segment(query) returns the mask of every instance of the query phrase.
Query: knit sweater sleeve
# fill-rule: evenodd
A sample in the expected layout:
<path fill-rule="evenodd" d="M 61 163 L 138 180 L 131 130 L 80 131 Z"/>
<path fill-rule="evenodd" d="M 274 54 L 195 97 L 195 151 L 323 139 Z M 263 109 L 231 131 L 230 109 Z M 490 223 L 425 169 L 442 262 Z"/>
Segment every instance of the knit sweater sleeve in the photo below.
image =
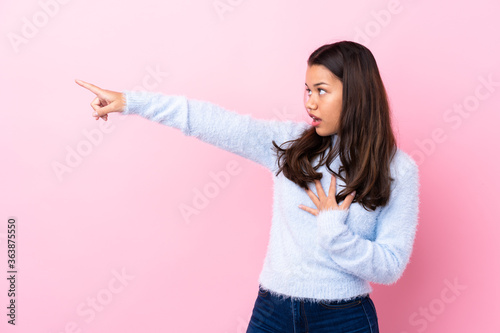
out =
<path fill-rule="evenodd" d="M 417 227 L 419 199 L 419 178 L 417 165 L 413 162 L 394 183 L 388 205 L 382 209 L 377 219 L 375 239 L 371 240 L 365 239 L 351 231 L 345 222 L 348 217 L 349 210 L 324 210 L 319 212 L 317 216 L 318 232 L 318 239 L 320 246 L 326 250 L 333 261 L 346 272 L 371 282 L 389 285 L 395 283 L 402 275 L 410 259 Z"/>
<path fill-rule="evenodd" d="M 149 120 L 181 130 L 185 135 L 195 137 L 205 142 L 253 161 L 271 170 L 276 169 L 276 156 L 272 149 L 272 141 L 275 140 L 278 145 L 300 133 L 308 124 L 304 122 L 284 121 L 261 119 L 257 119 L 248 114 L 240 114 L 223 108 L 210 102 L 197 100 L 175 95 L 166 95 L 157 92 L 137 91 L 123 91 L 126 102 L 126 105 L 122 115 L 137 114 Z"/>

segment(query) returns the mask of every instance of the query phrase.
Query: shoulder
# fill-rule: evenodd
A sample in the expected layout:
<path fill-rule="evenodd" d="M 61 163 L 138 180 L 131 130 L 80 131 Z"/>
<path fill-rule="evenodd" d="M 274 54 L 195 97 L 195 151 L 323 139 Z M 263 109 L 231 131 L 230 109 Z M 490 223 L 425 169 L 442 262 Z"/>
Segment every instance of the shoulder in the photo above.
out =
<path fill-rule="evenodd" d="M 391 172 L 396 179 L 399 179 L 411 177 L 418 177 L 418 166 L 414 159 L 407 153 L 401 149 L 402 148 L 397 147 L 395 154 L 391 162 Z"/>
<path fill-rule="evenodd" d="M 290 134 L 293 138 L 297 138 L 301 136 L 303 133 L 305 131 L 311 128 L 313 126 L 304 121 L 300 122 L 292 121 L 287 121 L 289 122 Z"/>
<path fill-rule="evenodd" d="M 304 131 L 309 129 L 312 126 L 306 122 L 301 122 L 289 120 L 284 121 L 275 121 L 275 127 L 279 133 L 278 138 L 280 144 L 290 140 L 294 140 L 299 138 L 304 132 Z"/>
<path fill-rule="evenodd" d="M 391 175 L 394 181 L 391 182 L 391 191 L 390 202 L 394 202 L 398 205 L 402 204 L 406 205 L 408 209 L 419 202 L 420 183 L 418 166 L 414 159 L 406 152 L 398 148 L 391 162 Z M 391 203 L 387 206 L 393 206 Z"/>

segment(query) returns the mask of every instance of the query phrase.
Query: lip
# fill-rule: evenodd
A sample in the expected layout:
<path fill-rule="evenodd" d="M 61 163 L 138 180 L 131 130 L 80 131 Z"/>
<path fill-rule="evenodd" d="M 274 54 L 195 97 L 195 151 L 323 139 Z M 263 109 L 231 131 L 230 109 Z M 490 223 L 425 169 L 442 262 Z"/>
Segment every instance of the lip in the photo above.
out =
<path fill-rule="evenodd" d="M 308 112 L 309 115 L 312 119 L 312 123 L 311 125 L 315 127 L 319 125 L 322 121 L 322 119 L 320 118 L 318 118 L 312 114 Z"/>
<path fill-rule="evenodd" d="M 308 115 L 312 118 L 313 118 L 314 121 L 314 118 L 317 120 L 321 121 L 322 119 L 318 117 L 317 117 L 314 115 L 308 112 Z"/>

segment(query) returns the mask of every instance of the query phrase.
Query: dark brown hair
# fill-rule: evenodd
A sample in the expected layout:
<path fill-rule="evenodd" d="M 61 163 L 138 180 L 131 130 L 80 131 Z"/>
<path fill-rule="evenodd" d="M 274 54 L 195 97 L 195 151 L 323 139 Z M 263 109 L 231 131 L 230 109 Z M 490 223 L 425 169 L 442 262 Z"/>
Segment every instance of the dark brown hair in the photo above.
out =
<path fill-rule="evenodd" d="M 336 196 L 337 204 L 353 191 L 357 191 L 354 202 L 358 202 L 367 210 L 374 210 L 379 206 L 385 206 L 389 200 L 391 182 L 390 163 L 396 151 L 396 141 L 391 125 L 390 110 L 386 91 L 381 78 L 375 58 L 367 48 L 357 43 L 349 41 L 343 41 L 321 46 L 311 54 L 307 62 L 308 66 L 323 65 L 343 83 L 342 108 L 338 132 L 332 135 L 339 135 L 333 146 L 332 136 L 323 137 L 317 134 L 314 126 L 305 130 L 298 139 L 287 141 L 281 145 L 289 144 L 288 148 L 281 148 L 273 141 L 274 149 L 277 154 L 279 168 L 276 177 L 280 173 L 304 189 L 308 188 L 307 183 L 322 178 L 322 174 L 315 171 L 322 165 L 326 164 L 328 170 L 337 178 L 342 180 L 347 185 Z M 340 159 L 339 173 L 331 170 L 330 165 L 338 155 Z M 312 167 L 311 162 L 319 154 L 319 164 Z"/>

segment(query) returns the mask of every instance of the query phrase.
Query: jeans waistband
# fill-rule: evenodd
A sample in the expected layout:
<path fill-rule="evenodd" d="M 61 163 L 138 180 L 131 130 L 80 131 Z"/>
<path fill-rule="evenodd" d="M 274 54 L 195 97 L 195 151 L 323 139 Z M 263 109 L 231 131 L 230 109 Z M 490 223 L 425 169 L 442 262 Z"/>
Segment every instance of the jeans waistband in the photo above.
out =
<path fill-rule="evenodd" d="M 362 300 L 369 297 L 369 294 L 363 294 L 347 299 L 340 299 L 342 300 L 334 299 L 322 299 L 302 297 L 297 297 L 283 294 L 272 291 L 259 285 L 259 292 L 261 295 L 265 294 L 265 295 L 269 294 L 273 298 L 284 300 L 292 300 L 295 302 L 305 301 L 314 303 L 321 302 L 326 302 L 330 304 L 343 304 L 348 303 L 359 300 Z"/>

